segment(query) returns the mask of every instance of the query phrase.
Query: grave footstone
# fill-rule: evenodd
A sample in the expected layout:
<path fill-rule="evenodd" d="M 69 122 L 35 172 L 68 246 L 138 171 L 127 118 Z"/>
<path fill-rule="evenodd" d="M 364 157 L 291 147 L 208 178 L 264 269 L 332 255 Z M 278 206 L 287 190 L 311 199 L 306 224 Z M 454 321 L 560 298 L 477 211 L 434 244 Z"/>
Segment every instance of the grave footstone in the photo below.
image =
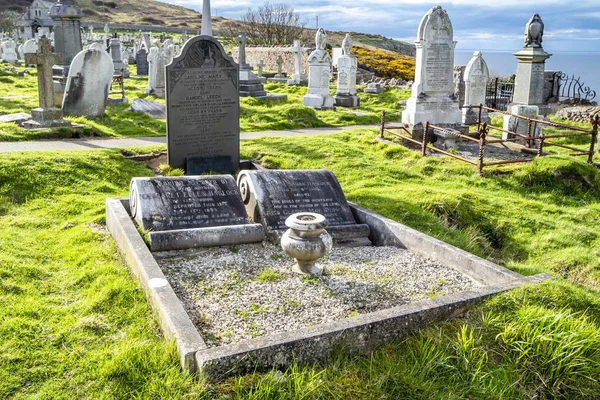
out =
<path fill-rule="evenodd" d="M 489 72 L 488 67 L 480 51 L 476 51 L 466 67 L 464 72 L 465 94 L 464 106 L 474 106 L 485 105 L 487 84 L 489 77 Z M 479 109 L 463 108 L 462 112 L 463 116 L 462 122 L 466 124 L 471 124 L 476 123 L 479 117 Z M 487 110 L 481 109 L 481 123 L 489 123 L 490 121 Z"/>
<path fill-rule="evenodd" d="M 467 128 L 461 124 L 462 113 L 454 93 L 453 74 L 455 41 L 453 39 L 453 26 L 447 13 L 441 6 L 436 6 L 429 11 L 420 22 L 417 35 L 416 73 L 411 96 L 407 101 L 406 109 L 402 114 L 402 121 L 416 139 L 422 138 L 424 126 L 426 122 L 446 128 L 450 128 L 466 132 Z"/>
<path fill-rule="evenodd" d="M 264 231 L 262 225 L 251 223 L 247 215 L 234 179 L 229 175 L 213 175 L 213 176 L 133 178 L 130 187 L 130 209 L 131 215 L 141 229 L 147 231 L 151 250 L 157 251 L 183 249 L 195 247 L 231 245 L 263 241 Z"/>
<path fill-rule="evenodd" d="M 517 138 L 517 135 L 508 133 L 507 131 L 514 132 L 527 137 L 529 133 L 533 137 L 539 137 L 541 134 L 541 126 L 536 123 L 532 123 L 530 128 L 527 120 L 508 115 L 504 115 L 503 126 L 502 140 Z M 512 114 L 533 119 L 540 119 L 539 112 L 539 108 L 536 106 L 514 105 L 509 108 L 509 112 Z M 517 143 L 526 144 L 526 140 L 518 140 Z"/>
<path fill-rule="evenodd" d="M 230 58 L 217 40 L 209 36 L 197 36 L 187 41 L 180 55 L 166 67 L 167 136 L 168 162 L 172 167 L 185 168 L 187 158 L 225 156 L 231 156 L 231 170 L 239 169 L 239 124 L 238 65 Z"/>
<path fill-rule="evenodd" d="M 72 62 L 67 80 L 65 94 L 63 100 L 62 108 L 65 115 L 76 116 L 96 117 L 104 114 L 112 81 L 114 67 L 111 58 L 106 52 L 95 49 L 87 49 L 76 55 Z"/>
<path fill-rule="evenodd" d="M 352 41 L 349 34 L 347 34 L 342 44 L 342 54 L 338 59 L 337 67 L 338 71 L 337 88 L 335 97 L 335 106 L 352 107 L 358 107 L 360 104 L 360 100 L 356 93 L 356 85 L 357 59 L 351 55 Z"/>
<path fill-rule="evenodd" d="M 330 87 L 329 87 L 331 67 L 331 57 L 326 50 L 326 32 L 321 28 L 318 29 L 315 38 L 316 49 L 311 53 L 308 59 L 309 67 L 309 72 L 308 93 L 303 98 L 303 105 L 317 109 L 333 109 L 335 101 L 330 94 Z"/>
<path fill-rule="evenodd" d="M 265 170 L 257 171 L 243 170 L 238 176 L 238 185 L 248 214 L 254 222 L 261 222 L 265 228 L 268 239 L 275 242 L 287 228 L 285 221 L 290 215 L 300 212 L 312 212 L 324 215 L 329 224 L 328 231 L 336 242 L 357 245 L 370 245 L 368 225 L 357 224 L 345 198 L 344 194 L 334 174 L 328 170 Z"/>

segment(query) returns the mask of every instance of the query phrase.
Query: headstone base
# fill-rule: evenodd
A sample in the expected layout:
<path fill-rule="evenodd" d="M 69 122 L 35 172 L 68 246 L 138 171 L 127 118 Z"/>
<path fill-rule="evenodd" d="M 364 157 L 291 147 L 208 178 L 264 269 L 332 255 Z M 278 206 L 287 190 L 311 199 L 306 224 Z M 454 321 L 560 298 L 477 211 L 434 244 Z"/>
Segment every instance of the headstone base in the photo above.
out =
<path fill-rule="evenodd" d="M 359 107 L 360 105 L 360 99 L 359 97 L 355 95 L 343 94 L 336 94 L 336 96 L 334 96 L 336 106 L 347 107 L 352 108 Z"/>
<path fill-rule="evenodd" d="M 335 110 L 335 101 L 333 97 L 329 95 L 308 94 L 303 97 L 303 105 L 307 106 L 312 107 L 319 110 Z"/>
<path fill-rule="evenodd" d="M 287 85 L 290 86 L 307 86 L 308 84 L 308 78 L 303 74 L 293 74 L 291 79 L 287 80 Z"/>
<path fill-rule="evenodd" d="M 385 90 L 383 86 L 381 84 L 375 83 L 369 83 L 365 89 L 364 88 L 364 93 L 378 94 L 383 92 Z"/>
<path fill-rule="evenodd" d="M 415 125 L 406 124 L 402 124 L 407 131 L 411 133 L 412 138 L 416 140 L 422 140 L 424 131 L 424 124 L 419 123 Z M 459 132 L 464 135 L 469 135 L 469 127 L 460 123 L 448 124 L 450 123 L 437 123 L 436 126 L 443 128 L 455 130 Z M 437 139 L 437 135 L 434 134 L 433 129 L 429 128 L 428 137 L 430 142 L 435 142 Z"/>
<path fill-rule="evenodd" d="M 275 77 L 271 78 L 267 78 L 267 82 L 288 83 L 289 79 L 285 77 L 279 77 L 281 78 Z"/>
<path fill-rule="evenodd" d="M 475 108 L 462 108 L 462 124 L 475 124 L 478 122 L 479 114 L 479 110 Z M 488 124 L 492 122 L 488 114 L 488 110 L 481 110 L 481 123 L 486 123 Z"/>
<path fill-rule="evenodd" d="M 62 110 L 55 108 L 49 108 L 45 109 L 41 108 L 37 108 L 32 110 L 32 119 L 23 123 L 23 127 L 26 129 L 35 129 L 57 127 L 70 127 L 71 123 L 63 118 Z"/>
<path fill-rule="evenodd" d="M 268 95 L 264 89 L 264 85 L 262 79 L 253 73 L 249 70 L 240 70 L 239 75 L 239 93 L 240 97 L 260 97 Z"/>

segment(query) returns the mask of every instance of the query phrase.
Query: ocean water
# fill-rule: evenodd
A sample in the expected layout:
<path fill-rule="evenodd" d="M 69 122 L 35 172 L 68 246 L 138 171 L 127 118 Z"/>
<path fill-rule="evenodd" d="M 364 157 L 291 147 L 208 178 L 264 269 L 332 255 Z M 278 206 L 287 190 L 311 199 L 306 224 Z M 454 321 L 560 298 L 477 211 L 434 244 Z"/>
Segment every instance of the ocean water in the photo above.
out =
<path fill-rule="evenodd" d="M 600 102 L 600 74 L 598 74 L 600 63 L 600 52 L 554 52 L 545 50 L 553 54 L 546 62 L 546 70 L 555 70 L 572 75 L 579 76 L 585 85 L 596 91 L 597 94 L 594 100 Z M 516 73 L 517 61 L 511 52 L 486 51 L 482 50 L 483 57 L 488 65 L 491 75 L 496 76 L 509 76 Z M 472 50 L 457 50 L 455 53 L 455 64 L 460 65 L 466 65 L 472 56 L 474 51 Z"/>

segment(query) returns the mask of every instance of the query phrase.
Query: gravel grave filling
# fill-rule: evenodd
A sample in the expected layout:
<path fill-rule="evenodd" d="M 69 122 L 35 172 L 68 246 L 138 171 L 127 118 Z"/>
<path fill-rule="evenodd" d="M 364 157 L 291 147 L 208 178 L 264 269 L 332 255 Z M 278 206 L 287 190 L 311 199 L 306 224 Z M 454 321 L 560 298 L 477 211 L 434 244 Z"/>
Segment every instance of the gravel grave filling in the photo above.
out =
<path fill-rule="evenodd" d="M 478 285 L 469 278 L 455 270 L 418 254 L 396 247 L 360 247 L 354 248 L 334 246 L 330 254 L 320 261 L 325 270 L 321 277 L 303 276 L 290 271 L 295 261 L 288 257 L 280 247 L 265 243 L 238 246 L 154 253 L 155 258 L 208 346 L 220 346 L 264 335 L 290 331 L 426 299 L 468 290 Z"/>

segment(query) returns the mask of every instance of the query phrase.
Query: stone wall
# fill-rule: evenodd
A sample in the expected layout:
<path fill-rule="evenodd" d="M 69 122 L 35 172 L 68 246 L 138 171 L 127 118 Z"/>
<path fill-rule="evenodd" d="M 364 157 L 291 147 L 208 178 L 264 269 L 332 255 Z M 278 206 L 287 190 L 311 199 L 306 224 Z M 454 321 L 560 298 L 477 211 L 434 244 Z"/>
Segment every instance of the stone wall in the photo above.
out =
<path fill-rule="evenodd" d="M 284 61 L 282 66 L 283 72 L 291 76 L 295 71 L 295 54 L 289 51 L 290 46 L 276 46 L 272 47 L 246 47 L 246 62 L 256 69 L 259 62 L 262 58 L 264 65 L 263 70 L 277 71 L 277 59 L 280 55 Z M 307 49 L 302 53 L 302 69 L 304 73 L 308 74 L 308 66 L 307 59 L 311 51 Z M 239 63 L 239 47 L 232 48 L 231 54 L 235 61 Z"/>

